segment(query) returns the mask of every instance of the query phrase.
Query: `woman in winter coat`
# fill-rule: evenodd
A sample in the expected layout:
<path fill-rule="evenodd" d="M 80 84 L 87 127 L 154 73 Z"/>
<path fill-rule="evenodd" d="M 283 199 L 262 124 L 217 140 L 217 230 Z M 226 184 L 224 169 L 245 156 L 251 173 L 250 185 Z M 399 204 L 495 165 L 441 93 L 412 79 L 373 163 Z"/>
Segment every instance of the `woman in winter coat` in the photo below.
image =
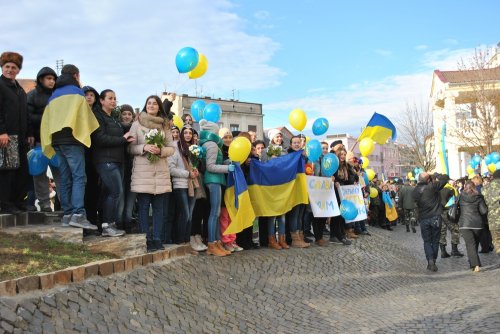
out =
<path fill-rule="evenodd" d="M 176 147 L 174 154 L 168 158 L 170 173 L 172 177 L 173 194 L 177 205 L 177 209 L 179 213 L 179 217 L 176 224 L 177 230 L 175 234 L 176 238 L 175 242 L 179 244 L 190 242 L 191 230 L 191 220 L 195 202 L 194 191 L 200 186 L 197 182 L 198 170 L 191 166 L 189 155 L 189 148 L 193 143 L 193 132 L 191 127 L 187 126 L 182 128 Z M 195 251 L 199 251 L 203 250 L 202 245 L 192 244 Z"/>
<path fill-rule="evenodd" d="M 131 191 L 137 193 L 139 223 L 141 232 L 147 234 L 147 243 L 148 251 L 153 251 L 164 248 L 161 239 L 161 235 L 164 212 L 165 198 L 172 190 L 167 157 L 173 155 L 175 151 L 170 130 L 171 125 L 164 111 L 161 100 L 158 96 L 152 95 L 147 98 L 145 105 L 137 120 L 132 125 L 130 133 L 135 139 L 129 146 L 129 153 L 134 155 L 134 160 L 131 181 Z M 146 134 L 156 131 L 163 137 L 161 145 L 149 144 L 146 140 Z M 153 211 L 153 228 L 151 233 L 148 222 L 150 204 Z"/>
<path fill-rule="evenodd" d="M 460 209 L 460 215 L 458 223 L 461 234 L 465 242 L 470 267 L 475 272 L 479 272 L 481 265 L 478 253 L 478 248 L 481 236 L 484 231 L 483 216 L 487 214 L 488 210 L 483 196 L 477 190 L 473 181 L 467 181 L 462 192 L 459 196 L 458 205 Z"/>

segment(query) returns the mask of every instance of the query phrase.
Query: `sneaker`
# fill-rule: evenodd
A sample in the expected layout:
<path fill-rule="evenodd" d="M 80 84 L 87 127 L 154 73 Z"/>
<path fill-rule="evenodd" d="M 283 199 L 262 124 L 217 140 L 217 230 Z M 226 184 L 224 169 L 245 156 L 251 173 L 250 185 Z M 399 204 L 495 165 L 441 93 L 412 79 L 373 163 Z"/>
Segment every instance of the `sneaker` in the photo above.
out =
<path fill-rule="evenodd" d="M 233 251 L 234 253 L 235 249 L 232 244 L 224 244 L 224 249 L 232 253 Z"/>
<path fill-rule="evenodd" d="M 352 243 L 351 241 L 345 238 L 344 237 L 341 241 L 342 244 L 345 245 L 351 245 Z"/>
<path fill-rule="evenodd" d="M 61 220 L 61 226 L 64 227 L 68 227 L 70 226 L 69 223 L 72 216 L 73 215 L 64 215 Z"/>
<path fill-rule="evenodd" d="M 363 231 L 362 230 L 361 235 L 371 236 L 371 234 L 367 231 Z"/>
<path fill-rule="evenodd" d="M 190 243 L 189 243 L 192 249 L 197 252 L 200 252 L 205 250 L 204 245 L 197 242 L 197 240 L 195 236 L 191 236 L 190 239 Z"/>
<path fill-rule="evenodd" d="M 196 234 L 198 235 L 194 235 L 196 236 L 194 237 L 198 245 L 199 245 L 200 251 L 205 251 L 209 248 L 203 243 L 201 236 L 202 235 Z"/>
<path fill-rule="evenodd" d="M 90 223 L 83 214 L 73 214 L 71 217 L 69 224 L 71 226 L 85 229 L 96 230 L 99 228 L 97 226 Z"/>
<path fill-rule="evenodd" d="M 244 250 L 243 248 L 236 244 L 238 243 L 235 242 L 231 244 L 233 245 L 232 246 L 234 250 L 234 252 L 239 252 Z"/>
<path fill-rule="evenodd" d="M 102 226 L 102 234 L 100 234 L 104 237 L 119 237 L 125 235 L 125 231 L 121 230 L 116 228 L 116 224 L 114 223 L 109 224 L 107 223 L 103 223 Z"/>
<path fill-rule="evenodd" d="M 337 238 L 335 237 L 332 238 L 330 238 L 329 243 L 336 244 L 342 244 L 344 243 Z"/>

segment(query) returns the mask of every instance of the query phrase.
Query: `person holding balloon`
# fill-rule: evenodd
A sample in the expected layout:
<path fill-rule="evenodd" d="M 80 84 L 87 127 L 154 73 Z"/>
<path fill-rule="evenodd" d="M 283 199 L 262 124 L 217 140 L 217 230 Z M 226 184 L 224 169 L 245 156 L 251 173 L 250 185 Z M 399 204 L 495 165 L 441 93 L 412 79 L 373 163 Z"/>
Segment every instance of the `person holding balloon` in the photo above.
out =
<path fill-rule="evenodd" d="M 365 181 L 364 176 L 364 172 L 362 161 L 363 160 L 356 158 L 350 150 L 347 154 L 347 161 L 349 165 L 356 174 L 358 179 Z M 370 236 L 371 235 L 368 231 L 366 225 L 366 220 L 362 220 L 354 222 L 354 233 L 357 235 L 361 234 Z M 370 191 L 369 184 L 368 182 L 364 182 L 364 186 L 361 186 L 363 196 L 366 206 L 368 206 L 368 201 L 367 199 L 369 195 Z M 367 162 L 367 158 L 365 158 Z"/>

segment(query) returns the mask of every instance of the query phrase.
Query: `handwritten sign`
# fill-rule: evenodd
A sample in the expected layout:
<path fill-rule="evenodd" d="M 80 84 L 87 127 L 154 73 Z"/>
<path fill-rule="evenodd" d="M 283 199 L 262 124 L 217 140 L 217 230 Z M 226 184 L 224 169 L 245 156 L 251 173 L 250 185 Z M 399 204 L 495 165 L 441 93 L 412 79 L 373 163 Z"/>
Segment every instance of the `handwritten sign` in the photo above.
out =
<path fill-rule="evenodd" d="M 326 177 L 306 176 L 307 182 L 307 186 L 310 204 L 313 212 L 314 217 L 331 217 L 340 215 L 340 211 L 334 189 L 334 185 L 331 179 Z"/>
<path fill-rule="evenodd" d="M 346 223 L 348 223 L 362 220 L 367 219 L 367 212 L 363 195 L 360 185 L 350 185 L 346 186 L 340 186 L 339 191 L 339 195 L 342 200 L 348 200 L 354 203 L 358 210 L 358 215 L 352 220 L 346 220 Z"/>

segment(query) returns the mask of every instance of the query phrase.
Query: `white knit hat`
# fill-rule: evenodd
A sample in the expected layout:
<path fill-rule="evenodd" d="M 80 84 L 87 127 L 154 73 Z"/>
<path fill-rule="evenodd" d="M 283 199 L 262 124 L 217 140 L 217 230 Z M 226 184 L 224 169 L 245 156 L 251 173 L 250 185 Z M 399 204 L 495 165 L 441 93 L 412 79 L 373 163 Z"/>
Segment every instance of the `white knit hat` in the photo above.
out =
<path fill-rule="evenodd" d="M 279 134 L 283 134 L 282 133 L 280 130 L 276 129 L 272 129 L 268 131 L 268 137 L 270 141 L 271 142 L 272 142 L 275 136 Z"/>
<path fill-rule="evenodd" d="M 201 130 L 205 130 L 216 134 L 218 135 L 219 128 L 217 124 L 213 122 L 203 119 L 199 121 L 200 127 Z"/>

